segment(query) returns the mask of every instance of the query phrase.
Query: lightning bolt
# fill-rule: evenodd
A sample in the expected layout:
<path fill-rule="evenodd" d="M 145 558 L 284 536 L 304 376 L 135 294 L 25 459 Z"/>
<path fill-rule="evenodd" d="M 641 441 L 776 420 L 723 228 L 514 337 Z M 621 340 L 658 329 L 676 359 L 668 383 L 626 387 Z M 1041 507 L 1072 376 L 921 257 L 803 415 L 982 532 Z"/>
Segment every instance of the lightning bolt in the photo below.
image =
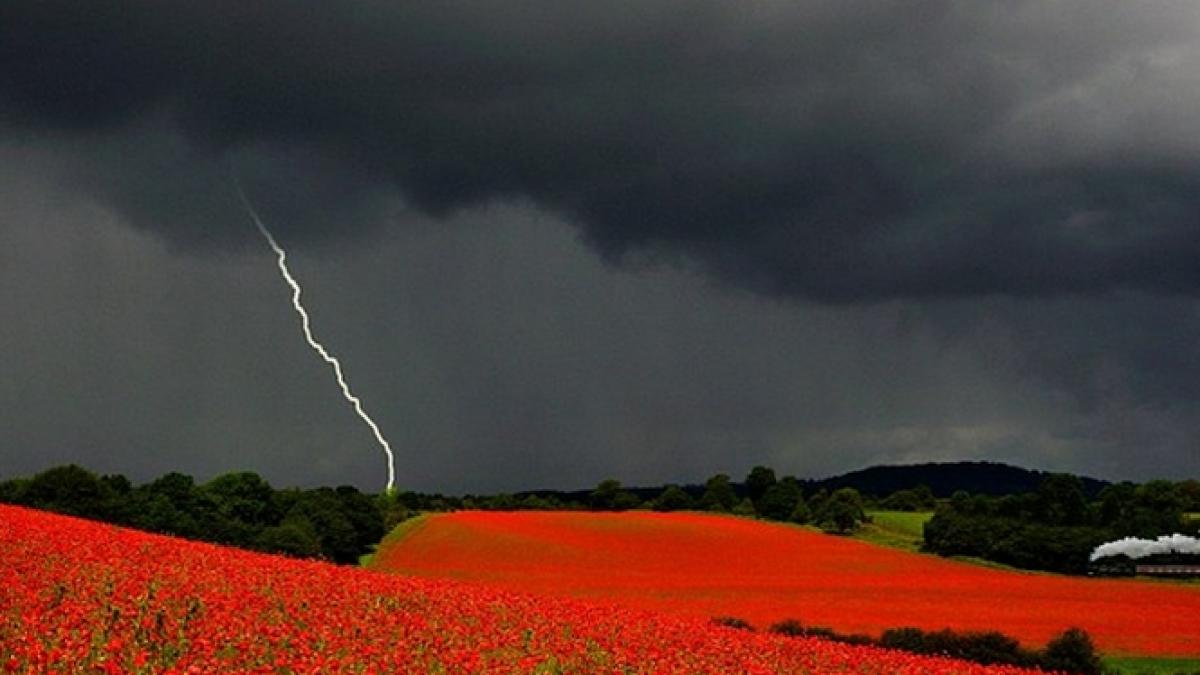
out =
<path fill-rule="evenodd" d="M 301 302 L 302 288 L 292 275 L 286 263 L 287 254 L 274 238 L 259 216 L 242 188 L 241 184 L 235 180 L 234 185 L 240 199 L 257 228 L 276 255 L 278 268 L 283 278 L 292 290 L 292 306 L 300 317 L 304 336 L 309 345 L 332 369 L 343 396 L 353 407 L 356 413 L 371 430 L 387 457 L 388 473 L 386 491 L 390 494 L 394 489 L 394 453 L 378 426 L 366 412 L 360 399 L 353 394 L 344 376 L 341 364 L 314 336 L 311 328 L 309 315 Z"/>

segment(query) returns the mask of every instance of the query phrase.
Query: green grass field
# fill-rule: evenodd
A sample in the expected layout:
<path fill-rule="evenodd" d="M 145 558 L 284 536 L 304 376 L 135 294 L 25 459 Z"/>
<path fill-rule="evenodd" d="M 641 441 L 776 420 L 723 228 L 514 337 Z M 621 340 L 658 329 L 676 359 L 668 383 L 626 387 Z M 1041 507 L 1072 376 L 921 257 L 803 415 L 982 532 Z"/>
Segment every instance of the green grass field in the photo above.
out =
<path fill-rule="evenodd" d="M 1191 675 L 1200 674 L 1200 659 L 1178 658 L 1121 657 L 1107 657 L 1102 660 L 1106 671 L 1123 675 Z"/>
<path fill-rule="evenodd" d="M 909 551 L 919 551 L 923 540 L 923 526 L 932 516 L 933 512 L 875 511 L 867 511 L 872 521 L 864 525 L 856 534 L 857 538 L 873 543 Z"/>

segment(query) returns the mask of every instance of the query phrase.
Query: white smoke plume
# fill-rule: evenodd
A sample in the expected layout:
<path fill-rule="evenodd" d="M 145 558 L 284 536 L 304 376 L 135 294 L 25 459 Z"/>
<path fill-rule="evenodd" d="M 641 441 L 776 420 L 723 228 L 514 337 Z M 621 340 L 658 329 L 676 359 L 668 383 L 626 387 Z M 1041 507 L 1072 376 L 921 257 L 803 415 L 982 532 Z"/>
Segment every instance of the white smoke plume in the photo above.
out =
<path fill-rule="evenodd" d="M 1176 533 L 1176 534 L 1160 536 L 1155 540 L 1151 540 L 1129 537 L 1102 544 L 1093 551 L 1090 557 L 1091 562 L 1108 556 L 1124 555 L 1136 559 L 1158 554 L 1195 554 L 1200 555 L 1200 539 Z"/>
<path fill-rule="evenodd" d="M 304 336 L 311 348 L 327 363 L 331 366 L 344 398 L 351 404 L 358 415 L 371 430 L 386 455 L 388 472 L 386 489 L 389 493 L 393 491 L 395 472 L 393 451 L 377 425 L 365 411 L 360 399 L 353 394 L 344 376 L 339 360 L 330 354 L 322 344 L 315 339 L 311 329 L 309 316 L 301 302 L 301 286 L 292 275 L 286 263 L 286 252 L 277 242 L 258 215 L 241 186 L 235 179 L 234 186 L 244 206 L 258 229 L 277 256 L 277 262 L 280 273 L 293 292 L 292 303 L 295 310 L 300 317 Z"/>

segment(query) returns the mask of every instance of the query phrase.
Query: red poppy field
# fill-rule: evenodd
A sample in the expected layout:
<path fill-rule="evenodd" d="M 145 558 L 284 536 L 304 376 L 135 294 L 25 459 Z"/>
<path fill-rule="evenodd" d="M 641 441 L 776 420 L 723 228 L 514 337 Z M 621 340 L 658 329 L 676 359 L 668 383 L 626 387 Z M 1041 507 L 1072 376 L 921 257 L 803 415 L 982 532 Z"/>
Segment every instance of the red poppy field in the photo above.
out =
<path fill-rule="evenodd" d="M 1104 580 L 998 570 L 881 547 L 793 527 L 737 518 L 690 513 L 462 512 L 430 516 L 400 540 L 385 543 L 372 566 L 423 577 L 478 581 L 525 592 L 610 600 L 632 607 L 693 617 L 738 616 L 761 628 L 788 618 L 837 630 L 877 635 L 886 628 L 913 626 L 925 629 L 998 630 L 1036 647 L 1070 626 L 1085 628 L 1104 654 L 1200 656 L 1200 586 L 1125 580 Z"/>
<path fill-rule="evenodd" d="M 714 626 L 703 620 L 561 598 L 525 595 L 476 584 L 416 578 L 264 555 L 148 534 L 82 520 L 0 505 L 0 668 L 8 672 L 189 673 L 228 672 L 311 673 L 919 673 L 1017 674 L 1025 671 L 807 639 L 781 637 Z"/>

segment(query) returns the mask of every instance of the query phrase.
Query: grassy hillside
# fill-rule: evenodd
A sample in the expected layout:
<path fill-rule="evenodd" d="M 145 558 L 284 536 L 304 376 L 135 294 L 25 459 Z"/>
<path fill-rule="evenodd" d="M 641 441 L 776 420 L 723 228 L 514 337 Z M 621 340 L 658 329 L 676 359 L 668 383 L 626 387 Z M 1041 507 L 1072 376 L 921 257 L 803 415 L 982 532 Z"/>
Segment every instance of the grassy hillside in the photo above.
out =
<path fill-rule="evenodd" d="M 662 672 L 711 673 L 826 673 L 1020 675 L 1025 671 L 839 644 L 823 640 L 757 634 L 714 625 L 706 621 L 561 598 L 517 594 L 482 586 L 378 574 L 355 568 L 272 556 L 159 536 L 64 516 L 0 505 L 0 663 L 9 672 L 525 673 Z"/>
<path fill-rule="evenodd" d="M 856 537 L 872 543 L 898 548 L 909 551 L 919 551 L 923 540 L 923 526 L 932 516 L 932 512 L 876 511 L 867 511 L 872 521 L 863 525 L 857 533 Z"/>
<path fill-rule="evenodd" d="M 1104 658 L 1104 665 L 1110 671 L 1124 675 L 1193 675 L 1200 674 L 1200 659 L 1178 658 L 1122 657 Z"/>
<path fill-rule="evenodd" d="M 1200 588 L 1125 580 L 1075 578 L 997 570 L 872 545 L 848 538 L 820 534 L 803 528 L 708 514 L 493 512 L 462 512 L 433 516 L 417 531 L 381 549 L 371 567 L 427 577 L 477 580 L 525 591 L 618 601 L 634 606 L 696 617 L 739 616 L 762 628 L 789 617 L 810 625 L 827 625 L 841 632 L 877 634 L 888 627 L 915 626 L 925 629 L 1000 630 L 1034 647 L 1070 626 L 1085 628 L 1107 654 L 1200 656 L 1200 624 L 1178 621 L 1178 617 L 1200 615 Z M 895 526 L 912 532 L 916 522 L 901 519 Z"/>

